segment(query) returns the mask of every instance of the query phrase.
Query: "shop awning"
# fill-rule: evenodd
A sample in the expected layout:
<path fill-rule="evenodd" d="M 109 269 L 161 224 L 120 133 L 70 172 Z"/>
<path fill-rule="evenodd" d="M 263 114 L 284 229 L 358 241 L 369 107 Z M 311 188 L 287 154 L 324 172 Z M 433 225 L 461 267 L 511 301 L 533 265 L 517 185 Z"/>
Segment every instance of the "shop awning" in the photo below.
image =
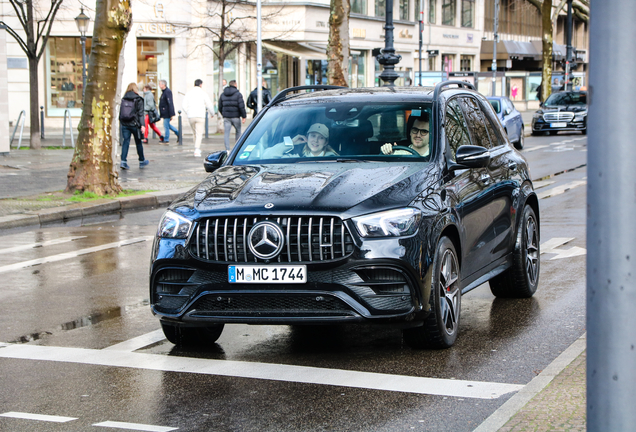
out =
<path fill-rule="evenodd" d="M 263 41 L 262 46 L 270 50 L 294 57 L 312 60 L 327 60 L 326 52 L 318 48 L 303 45 L 297 42 L 269 41 Z"/>
<path fill-rule="evenodd" d="M 510 59 L 515 57 L 519 60 L 527 59 L 531 59 L 539 62 L 542 58 L 542 41 L 537 40 L 529 42 L 524 42 L 505 40 L 500 40 L 497 44 L 497 59 Z M 480 55 L 482 60 L 488 60 L 493 58 L 493 40 L 482 40 Z M 553 56 L 556 61 L 565 58 L 566 50 L 565 46 L 553 43 Z"/>

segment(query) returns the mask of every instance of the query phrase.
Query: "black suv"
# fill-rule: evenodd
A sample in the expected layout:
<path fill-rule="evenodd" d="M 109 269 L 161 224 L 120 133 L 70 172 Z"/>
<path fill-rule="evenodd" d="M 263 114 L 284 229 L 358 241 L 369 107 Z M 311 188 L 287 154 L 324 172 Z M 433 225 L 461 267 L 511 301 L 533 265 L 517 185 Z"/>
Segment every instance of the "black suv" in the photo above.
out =
<path fill-rule="evenodd" d="M 553 132 L 566 131 L 579 131 L 586 135 L 587 131 L 587 93 L 579 91 L 563 91 L 551 94 L 545 102 L 541 104 L 541 109 L 535 112 L 532 121 L 532 135 L 537 135 L 541 133 L 545 133 L 549 134 Z"/>
<path fill-rule="evenodd" d="M 208 155 L 203 165 L 212 175 L 172 204 L 161 219 L 153 248 L 150 281 L 151 309 L 160 319 L 166 338 L 176 344 L 217 341 L 226 323 L 269 324 L 330 324 L 359 322 L 401 326 L 406 343 L 413 347 L 449 347 L 455 342 L 460 322 L 461 296 L 488 280 L 495 297 L 531 297 L 539 281 L 539 207 L 524 157 L 510 144 L 489 102 L 468 83 L 449 81 L 432 88 L 418 87 L 341 88 L 328 86 L 307 86 L 283 90 L 253 121 L 230 154 L 219 152 Z"/>

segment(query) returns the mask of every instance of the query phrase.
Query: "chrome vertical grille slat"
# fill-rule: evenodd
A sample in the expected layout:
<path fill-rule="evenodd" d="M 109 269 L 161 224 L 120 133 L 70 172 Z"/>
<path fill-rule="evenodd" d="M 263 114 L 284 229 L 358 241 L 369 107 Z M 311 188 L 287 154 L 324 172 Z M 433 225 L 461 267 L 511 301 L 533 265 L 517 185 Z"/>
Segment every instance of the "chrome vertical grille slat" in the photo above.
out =
<path fill-rule="evenodd" d="M 344 222 L 337 217 L 325 216 L 292 217 L 288 216 L 273 217 L 259 216 L 215 217 L 200 220 L 189 244 L 189 252 L 196 258 L 212 262 L 226 263 L 251 262 L 266 262 L 257 258 L 250 251 L 248 243 L 248 235 L 254 224 L 266 220 L 277 223 L 282 228 L 285 244 L 281 254 L 272 261 L 293 263 L 312 262 L 326 262 L 345 258 L 353 252 L 354 247 L 352 238 Z"/>

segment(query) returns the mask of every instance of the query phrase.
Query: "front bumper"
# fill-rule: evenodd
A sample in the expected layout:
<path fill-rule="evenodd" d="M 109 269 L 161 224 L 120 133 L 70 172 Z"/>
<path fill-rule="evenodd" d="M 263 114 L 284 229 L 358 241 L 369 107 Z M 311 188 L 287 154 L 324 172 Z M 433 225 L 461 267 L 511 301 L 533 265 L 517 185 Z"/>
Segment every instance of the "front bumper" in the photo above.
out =
<path fill-rule="evenodd" d="M 574 120 L 567 122 L 547 122 L 542 118 L 538 118 L 534 117 L 532 121 L 532 132 L 565 131 L 582 131 L 586 130 L 587 125 L 585 120 L 574 121 Z M 554 126 L 558 123 L 562 123 L 564 126 Z"/>

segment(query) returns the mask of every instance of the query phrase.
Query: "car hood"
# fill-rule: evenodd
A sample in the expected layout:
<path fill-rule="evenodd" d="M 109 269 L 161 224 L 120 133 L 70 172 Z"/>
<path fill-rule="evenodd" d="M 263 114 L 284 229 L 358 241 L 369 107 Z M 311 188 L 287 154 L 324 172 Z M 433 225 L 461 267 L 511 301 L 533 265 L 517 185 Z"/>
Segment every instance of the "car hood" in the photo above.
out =
<path fill-rule="evenodd" d="M 192 218 L 213 214 L 288 213 L 299 214 L 306 213 L 338 213 L 344 218 L 376 211 L 409 205 L 433 180 L 429 174 L 432 163 L 354 163 L 343 162 L 338 163 L 302 163 L 279 165 L 226 166 L 217 170 L 201 183 L 172 204 L 170 208 Z"/>
<path fill-rule="evenodd" d="M 565 105 L 561 106 L 546 106 L 536 112 L 542 114 L 553 112 L 575 112 L 573 113 L 579 112 L 586 111 L 588 107 L 579 105 Z"/>

